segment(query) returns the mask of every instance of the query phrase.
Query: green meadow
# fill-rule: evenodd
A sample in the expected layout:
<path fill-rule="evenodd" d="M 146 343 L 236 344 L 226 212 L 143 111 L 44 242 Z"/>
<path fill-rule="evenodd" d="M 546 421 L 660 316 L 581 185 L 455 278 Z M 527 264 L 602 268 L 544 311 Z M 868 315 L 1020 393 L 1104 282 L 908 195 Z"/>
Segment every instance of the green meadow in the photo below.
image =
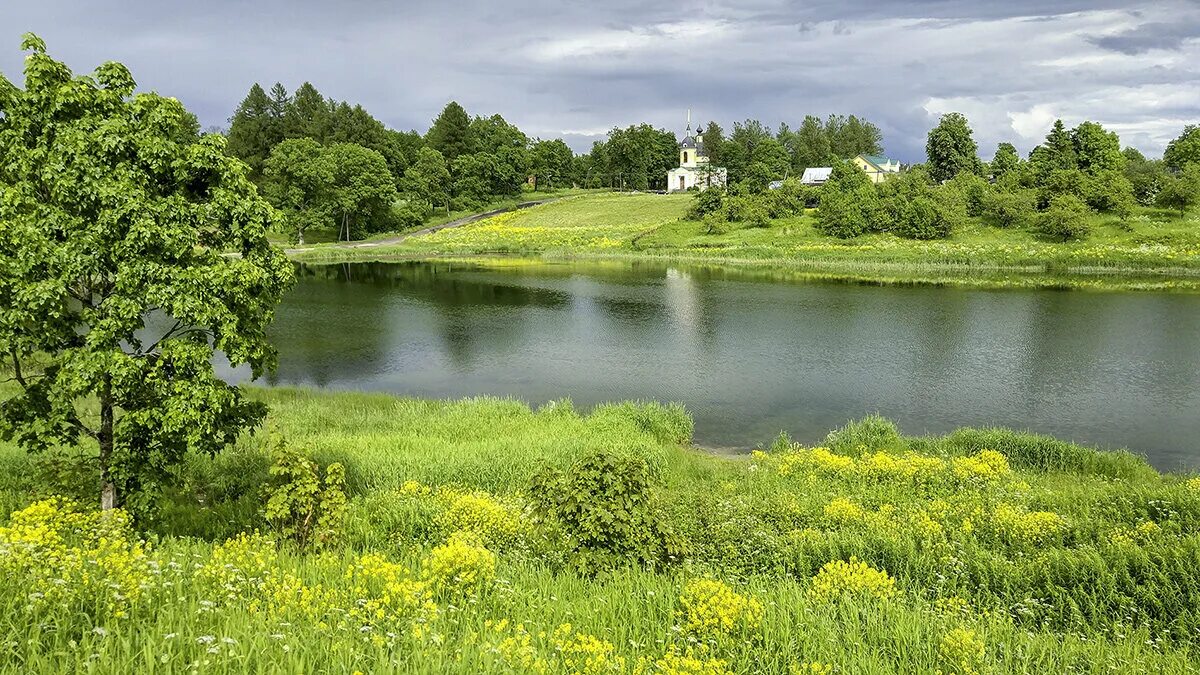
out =
<path fill-rule="evenodd" d="M 565 400 L 533 409 L 518 401 L 484 398 L 448 402 L 289 389 L 255 389 L 252 394 L 272 406 L 267 429 L 214 458 L 191 457 L 161 509 L 134 529 L 122 515 L 91 511 L 95 489 L 70 455 L 30 456 L 7 444 L 0 451 L 0 503 L 10 516 L 0 530 L 0 661 L 8 672 L 605 673 L 1194 673 L 1200 624 L 1200 479 L 1158 474 L 1140 458 L 1008 431 L 964 429 L 942 437 L 904 437 L 888 421 L 872 417 L 834 431 L 814 448 L 781 440 L 748 456 L 712 456 L 690 446 L 691 420 L 677 405 L 623 403 L 580 412 Z M 320 536 L 302 545 L 263 510 L 280 491 L 282 444 L 313 457 L 325 482 L 321 514 Z"/>
<path fill-rule="evenodd" d="M 891 234 L 870 234 L 844 241 L 817 233 L 813 209 L 800 216 L 771 220 L 768 227 L 745 227 L 710 235 L 704 222 L 685 219 L 692 195 L 616 194 L 582 195 L 388 245 L 354 250 L 323 247 L 296 255 L 299 260 L 317 262 L 475 255 L 511 255 L 553 258 L 654 258 L 742 266 L 775 267 L 831 277 L 875 281 L 922 281 L 976 285 L 1087 286 L 1158 289 L 1200 287 L 1200 216 L 1142 207 L 1126 220 L 1103 214 L 1091 214 L 1092 235 L 1082 241 L 1052 242 L 1027 228 L 1001 228 L 971 218 L 948 239 L 932 241 L 907 240 Z"/>

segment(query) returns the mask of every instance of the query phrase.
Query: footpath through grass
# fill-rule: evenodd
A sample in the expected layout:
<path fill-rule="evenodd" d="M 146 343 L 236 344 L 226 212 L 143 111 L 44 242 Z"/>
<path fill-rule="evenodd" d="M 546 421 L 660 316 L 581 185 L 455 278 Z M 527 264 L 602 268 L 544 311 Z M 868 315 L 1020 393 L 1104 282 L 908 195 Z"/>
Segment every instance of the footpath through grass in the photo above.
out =
<path fill-rule="evenodd" d="M 834 432 L 818 449 L 780 442 L 748 458 L 717 458 L 689 449 L 691 421 L 677 406 L 616 404 L 583 414 L 564 401 L 535 410 L 509 400 L 422 401 L 377 395 L 274 389 L 255 392 L 272 406 L 270 426 L 299 450 L 346 467 L 348 511 L 328 546 L 314 551 L 270 540 L 279 536 L 261 515 L 270 462 L 265 437 L 248 438 L 215 459 L 192 458 L 166 508 L 141 536 L 123 521 L 45 497 L 71 490 L 70 462 L 30 458 L 11 446 L 0 446 L 0 502 L 13 517 L 0 526 L 0 671 L 32 673 L 226 672 L 631 673 L 1194 673 L 1200 636 L 1200 479 L 1158 474 L 1138 458 L 1000 430 L 963 430 L 944 437 L 904 438 L 885 420 L 869 419 Z M 97 489 L 85 477 L 74 488 L 89 500 Z"/>
<path fill-rule="evenodd" d="M 878 281 L 918 281 L 988 285 L 1099 286 L 1162 289 L 1200 289 L 1200 216 L 1144 208 L 1124 223 L 1115 217 L 1095 215 L 1091 237 L 1081 242 L 1049 242 L 1027 229 L 994 227 L 973 219 L 947 240 L 915 241 L 880 233 L 844 241 L 817 233 L 813 214 L 773 221 L 770 227 L 737 229 L 723 234 L 707 234 L 704 223 L 684 220 L 691 195 L 591 194 L 507 214 L 389 246 L 350 252 L 323 250 L 301 253 L 300 260 L 315 262 L 472 255 L 516 255 L 555 258 L 615 257 L 636 259 L 649 257 L 726 264 L 784 267 L 832 277 Z"/>

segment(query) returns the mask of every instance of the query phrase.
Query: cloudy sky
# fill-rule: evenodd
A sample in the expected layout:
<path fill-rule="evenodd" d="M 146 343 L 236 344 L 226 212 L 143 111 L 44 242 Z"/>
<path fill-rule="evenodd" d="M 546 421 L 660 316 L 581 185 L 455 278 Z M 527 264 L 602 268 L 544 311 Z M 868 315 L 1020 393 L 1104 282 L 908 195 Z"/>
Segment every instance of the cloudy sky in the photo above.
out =
<path fill-rule="evenodd" d="M 309 79 L 325 95 L 360 103 L 393 128 L 424 130 L 446 101 L 455 98 L 474 114 L 499 112 L 533 136 L 563 138 L 580 151 L 613 126 L 643 121 L 681 132 L 686 108 L 699 120 L 715 119 L 725 127 L 748 117 L 796 126 L 805 114 L 852 113 L 867 117 L 883 128 L 887 153 L 906 161 L 922 161 L 925 134 L 942 112 L 961 111 L 970 118 L 985 158 L 1005 139 L 1027 152 L 1059 116 L 1072 124 L 1090 118 L 1120 132 L 1124 142 L 1155 155 L 1186 124 L 1200 121 L 1200 0 L 1171 0 L 1144 3 L 1012 0 L 838 0 L 729 2 L 725 0 L 663 2 L 540 0 L 506 3 L 489 0 L 399 2 L 386 0 L 0 0 L 0 71 L 17 81 L 21 65 L 19 34 L 30 29 L 47 40 L 51 53 L 81 72 L 111 58 L 128 64 L 143 87 L 180 98 L 208 125 L 223 125 L 252 82 L 282 82 L 290 89 Z"/>

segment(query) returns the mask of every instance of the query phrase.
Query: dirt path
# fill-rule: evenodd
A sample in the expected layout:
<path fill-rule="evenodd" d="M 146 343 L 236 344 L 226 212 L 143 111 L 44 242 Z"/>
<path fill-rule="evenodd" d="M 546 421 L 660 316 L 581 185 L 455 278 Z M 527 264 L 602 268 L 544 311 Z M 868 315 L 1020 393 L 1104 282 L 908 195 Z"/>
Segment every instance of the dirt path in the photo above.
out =
<path fill-rule="evenodd" d="M 565 197 L 556 197 L 546 199 L 519 203 L 513 206 L 475 214 L 444 223 L 381 239 L 366 241 L 339 242 L 335 244 L 324 245 L 318 248 L 323 250 L 334 249 L 353 249 L 378 247 L 392 245 L 413 237 L 422 236 L 446 229 L 454 228 L 507 212 L 523 209 L 560 200 Z M 301 247 L 284 249 L 287 255 L 316 250 L 316 246 Z"/>

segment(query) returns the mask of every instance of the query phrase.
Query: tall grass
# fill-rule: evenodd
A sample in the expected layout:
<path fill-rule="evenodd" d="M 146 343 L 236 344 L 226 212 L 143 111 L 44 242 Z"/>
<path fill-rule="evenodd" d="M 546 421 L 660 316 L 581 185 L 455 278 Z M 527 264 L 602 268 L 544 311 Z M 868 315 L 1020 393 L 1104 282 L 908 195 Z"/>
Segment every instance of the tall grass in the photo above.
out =
<path fill-rule="evenodd" d="M 872 418 L 832 431 L 823 448 L 803 448 L 784 440 L 750 458 L 711 457 L 688 448 L 692 422 L 678 406 L 615 403 L 583 414 L 564 401 L 535 410 L 512 400 L 423 401 L 379 395 L 265 388 L 253 394 L 271 405 L 270 426 L 322 463 L 342 462 L 349 473 L 350 511 L 340 544 L 316 553 L 252 543 L 220 544 L 237 533 L 268 528 L 260 513 L 269 460 L 264 436 L 248 437 L 217 458 L 192 458 L 158 519 L 132 532 L 75 550 L 38 529 L 16 544 L 12 529 L 0 532 L 0 672 L 737 672 L 870 673 L 1193 672 L 1200 632 L 1200 482 L 1156 472 L 1138 458 L 998 429 L 962 430 L 943 437 L 905 437 L 887 420 Z M 581 576 L 570 563 L 562 532 L 530 510 L 529 479 L 545 465 L 567 470 L 596 449 L 632 455 L 655 467 L 658 505 L 683 552 L 662 570 L 621 565 L 598 576 Z M 697 578 L 719 579 L 733 595 L 761 605 L 761 614 L 707 633 L 689 627 L 681 594 Z M 36 461 L 5 445 L 0 448 L 0 499 L 11 511 L 59 490 Z M 456 556 L 454 532 L 475 536 L 460 564 L 479 564 L 470 546 L 487 546 L 496 568 L 478 568 L 488 582 L 465 591 L 430 571 L 435 548 Z M 896 592 L 875 597 L 855 571 L 841 580 L 842 595 L 816 594 L 814 581 L 832 561 L 856 560 L 892 580 Z M 97 609 L 95 593 L 85 594 L 74 565 L 114 579 L 124 617 Z M 370 585 L 363 570 L 382 566 L 392 581 Z M 139 537 L 152 543 L 144 554 L 132 546 Z M 702 611 L 726 612 L 719 602 Z M 403 603 L 421 596 L 429 605 Z"/>

